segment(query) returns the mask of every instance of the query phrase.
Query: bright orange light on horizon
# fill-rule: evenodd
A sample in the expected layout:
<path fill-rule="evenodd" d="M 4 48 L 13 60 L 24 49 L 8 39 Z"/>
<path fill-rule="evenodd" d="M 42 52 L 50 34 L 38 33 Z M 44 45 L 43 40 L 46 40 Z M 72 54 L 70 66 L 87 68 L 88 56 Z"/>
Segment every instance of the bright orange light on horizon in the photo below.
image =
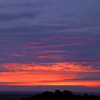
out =
<path fill-rule="evenodd" d="M 93 87 L 100 86 L 100 80 L 92 80 L 92 77 L 91 80 L 85 80 L 86 75 L 87 72 L 87 77 L 90 77 L 90 74 L 94 72 L 95 73 L 99 72 L 99 70 L 94 69 L 92 66 L 88 65 L 84 67 L 84 66 L 79 64 L 75 62 L 71 63 L 66 62 L 64 63 L 36 63 L 24 64 L 16 63 L 2 64 L 3 67 L 9 70 L 9 72 L 1 72 L 0 75 L 0 85 L 19 85 L 23 86 L 38 85 L 69 85 L 76 86 L 74 85 L 81 86 L 86 86 Z M 81 73 L 81 72 L 85 73 L 85 76 L 82 74 Z M 84 61 L 82 64 L 86 64 Z M 83 78 L 84 80 L 82 80 Z"/>

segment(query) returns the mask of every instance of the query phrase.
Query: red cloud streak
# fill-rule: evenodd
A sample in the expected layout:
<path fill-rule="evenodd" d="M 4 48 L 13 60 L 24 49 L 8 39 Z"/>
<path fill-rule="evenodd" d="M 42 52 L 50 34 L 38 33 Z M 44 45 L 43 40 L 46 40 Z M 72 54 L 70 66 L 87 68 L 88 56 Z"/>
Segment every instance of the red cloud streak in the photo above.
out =
<path fill-rule="evenodd" d="M 5 85 L 36 85 L 72 85 L 89 86 L 93 87 L 96 86 L 100 86 L 100 80 L 78 80 L 78 79 L 83 78 L 85 79 L 86 76 L 78 76 L 77 73 L 82 73 L 80 72 L 89 73 L 96 72 L 100 72 L 100 70 L 98 70 L 91 65 L 87 65 L 83 66 L 84 64 L 88 64 L 87 62 L 83 62 L 77 63 L 79 62 L 73 62 L 53 63 L 36 63 L 35 62 L 28 64 L 12 63 L 1 64 L 0 67 L 1 65 L 3 70 L 4 69 L 8 70 L 8 72 L 1 72 L 0 75 L 0 85 L 3 85 L 5 82 Z M 97 64 L 99 64 L 98 62 Z M 87 77 L 89 77 L 88 75 Z"/>

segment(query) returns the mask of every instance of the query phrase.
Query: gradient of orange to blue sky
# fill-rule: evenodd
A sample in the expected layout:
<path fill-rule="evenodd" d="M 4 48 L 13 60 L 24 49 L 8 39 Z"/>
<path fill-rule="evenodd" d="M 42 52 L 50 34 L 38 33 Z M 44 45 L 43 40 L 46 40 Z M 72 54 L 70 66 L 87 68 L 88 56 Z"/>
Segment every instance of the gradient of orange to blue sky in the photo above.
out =
<path fill-rule="evenodd" d="M 100 92 L 100 0 L 16 0 L 2 0 L 0 3 L 0 91 L 38 91 L 49 90 L 53 91 L 53 90 L 57 89 L 61 90 L 68 89 L 72 91 L 85 91 Z"/>

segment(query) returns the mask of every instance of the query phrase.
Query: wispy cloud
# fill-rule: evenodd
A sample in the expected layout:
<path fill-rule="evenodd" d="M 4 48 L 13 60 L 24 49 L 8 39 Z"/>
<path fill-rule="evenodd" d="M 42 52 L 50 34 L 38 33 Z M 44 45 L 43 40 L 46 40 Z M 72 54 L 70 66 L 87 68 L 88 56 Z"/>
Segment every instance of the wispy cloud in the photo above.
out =
<path fill-rule="evenodd" d="M 64 46 L 66 46 L 77 45 L 81 45 L 85 43 L 79 42 L 78 43 L 68 44 L 64 44 L 52 45 L 54 44 L 51 45 L 47 44 L 40 46 L 21 46 L 23 47 L 36 48 L 48 48 L 55 47 L 53 48 Z"/>
<path fill-rule="evenodd" d="M 53 3 L 47 2 L 43 2 L 37 3 L 39 2 L 34 2 L 30 3 L 32 2 L 28 2 L 26 3 L 19 3 L 15 4 L 17 3 L 11 3 L 13 4 L 10 3 L 3 5 L 4 4 L 0 5 L 0 8 L 10 8 L 23 7 L 27 7 L 40 8 L 46 5 L 51 4 Z"/>
<path fill-rule="evenodd" d="M 35 17 L 41 13 L 41 11 L 39 10 L 34 11 L 33 12 L 31 11 L 27 12 L 29 11 L 25 12 L 23 12 L 12 14 L 0 14 L 0 21 L 10 21 L 24 18 L 34 18 L 32 19 L 37 18 Z"/>
<path fill-rule="evenodd" d="M 67 80 L 78 80 L 76 81 L 80 80 L 83 81 L 84 80 L 85 81 L 89 80 L 87 81 L 97 81 L 95 80 L 99 81 L 100 79 L 100 78 L 79 78 L 75 79 L 64 79 Z"/>
<path fill-rule="evenodd" d="M 56 55 L 52 55 L 48 56 L 38 56 L 38 58 L 42 59 L 46 58 L 55 59 L 59 59 L 66 58 L 64 56 Z"/>
<path fill-rule="evenodd" d="M 53 3 L 47 2 L 23 2 L 25 3 L 21 2 L 15 2 L 17 3 L 13 2 L 6 3 L 8 2 L 6 2 L 2 4 L 2 1 L 0 5 L 1 10 L 0 15 L 0 22 L 4 22 L 16 20 L 24 18 L 32 18 L 32 19 L 36 18 L 36 16 L 40 14 L 42 11 L 40 9 L 46 5 L 49 5 Z"/>
<path fill-rule="evenodd" d="M 37 63 L 33 62 L 35 63 L 25 64 L 15 63 L 1 64 L 1 66 L 9 70 L 9 71 L 13 70 L 11 71 L 22 71 L 20 70 L 27 71 L 33 71 L 37 70 L 38 71 L 43 70 L 52 71 L 50 70 L 55 71 L 69 71 L 84 72 L 100 72 L 100 69 L 98 68 L 98 63 L 97 63 L 92 64 L 92 65 L 86 62 L 86 63 L 85 65 L 82 61 L 81 63 L 75 62 L 70 63 L 72 62 L 68 63 L 69 62 L 58 63 Z M 95 65 L 93 64 L 97 64 L 97 66 L 93 67 Z"/>
<path fill-rule="evenodd" d="M 0 85 L 38 85 L 63 85 L 92 86 L 100 86 L 100 4 L 100 0 L 76 0 L 78 1 L 72 0 L 48 0 L 50 1 L 44 0 L 6 0 L 2 0 L 0 3 L 0 81 Z"/>

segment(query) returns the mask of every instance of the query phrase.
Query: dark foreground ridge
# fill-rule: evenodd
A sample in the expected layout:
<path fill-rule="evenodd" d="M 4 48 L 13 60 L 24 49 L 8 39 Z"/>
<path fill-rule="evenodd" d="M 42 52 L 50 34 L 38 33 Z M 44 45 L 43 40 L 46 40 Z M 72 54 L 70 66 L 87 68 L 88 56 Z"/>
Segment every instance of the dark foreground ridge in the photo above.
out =
<path fill-rule="evenodd" d="M 56 92 L 48 92 L 50 91 L 43 92 L 40 94 L 33 95 L 32 97 L 26 98 L 22 98 L 22 100 L 100 100 L 100 96 L 92 95 L 85 94 L 81 95 L 77 95 L 72 93 L 71 91 L 65 90 L 62 92 L 58 90 L 54 91 Z"/>

